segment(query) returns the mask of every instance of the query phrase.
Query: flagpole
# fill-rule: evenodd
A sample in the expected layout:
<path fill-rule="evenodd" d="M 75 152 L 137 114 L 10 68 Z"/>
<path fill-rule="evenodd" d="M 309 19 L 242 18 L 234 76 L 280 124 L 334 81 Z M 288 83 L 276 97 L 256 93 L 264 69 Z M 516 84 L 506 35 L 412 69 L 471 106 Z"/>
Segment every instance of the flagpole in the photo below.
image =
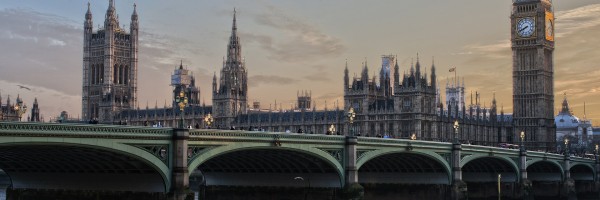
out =
<path fill-rule="evenodd" d="M 455 71 L 457 71 L 456 67 L 454 67 L 455 77 L 455 81 L 456 87 L 458 87 L 457 78 L 457 72 Z"/>

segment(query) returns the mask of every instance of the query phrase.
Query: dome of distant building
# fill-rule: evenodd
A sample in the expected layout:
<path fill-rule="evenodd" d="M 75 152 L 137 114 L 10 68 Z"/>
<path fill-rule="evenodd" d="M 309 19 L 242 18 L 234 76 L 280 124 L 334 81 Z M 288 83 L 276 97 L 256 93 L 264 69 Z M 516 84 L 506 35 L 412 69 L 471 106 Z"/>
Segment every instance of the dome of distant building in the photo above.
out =
<path fill-rule="evenodd" d="M 566 98 L 567 97 L 565 97 L 562 104 L 562 108 L 560 112 L 555 118 L 555 123 L 557 128 L 560 129 L 577 128 L 580 122 L 579 118 L 578 118 L 572 114 L 569 108 L 568 102 Z"/>

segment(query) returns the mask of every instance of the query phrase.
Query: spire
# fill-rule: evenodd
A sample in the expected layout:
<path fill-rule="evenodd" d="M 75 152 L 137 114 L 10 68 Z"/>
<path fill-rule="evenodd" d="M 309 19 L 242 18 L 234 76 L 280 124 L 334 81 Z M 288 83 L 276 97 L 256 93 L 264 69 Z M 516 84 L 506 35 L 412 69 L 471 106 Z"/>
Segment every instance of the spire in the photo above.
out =
<path fill-rule="evenodd" d="M 180 64 L 179 69 L 183 69 L 182 62 L 182 60 L 180 60 Z"/>
<path fill-rule="evenodd" d="M 411 65 L 410 74 L 413 75 L 414 73 L 414 61 L 411 57 Z"/>
<path fill-rule="evenodd" d="M 236 9 L 234 8 L 232 27 L 232 30 L 229 43 L 228 45 L 227 60 L 227 65 L 228 63 L 230 67 L 233 67 L 242 66 L 241 47 L 240 39 L 239 38 L 237 34 Z"/>
<path fill-rule="evenodd" d="M 417 59 L 415 69 L 416 67 L 416 73 L 418 78 L 420 78 L 421 71 L 420 68 L 419 55 L 417 52 Z"/>
<path fill-rule="evenodd" d="M 346 60 L 344 72 L 344 90 L 347 90 L 349 86 L 349 76 L 348 63 L 346 58 Z"/>
<path fill-rule="evenodd" d="M 90 7 L 90 3 L 88 2 L 87 6 L 88 8 L 86 14 L 86 20 L 90 20 L 92 19 L 92 15 Z"/>
<path fill-rule="evenodd" d="M 400 84 L 399 81 L 400 81 L 399 78 L 399 68 L 398 61 L 398 57 L 396 54 L 396 57 L 394 69 L 394 87 L 398 86 Z"/>
<path fill-rule="evenodd" d="M 431 74 L 431 86 L 434 87 L 438 84 L 436 84 L 436 78 L 437 80 L 435 70 L 435 59 L 432 55 L 432 59 Z"/>
<path fill-rule="evenodd" d="M 132 21 L 136 21 L 138 20 L 137 7 L 136 3 L 134 3 L 133 6 L 134 8 L 131 19 Z"/>
<path fill-rule="evenodd" d="M 567 98 L 566 91 L 564 94 L 564 99 L 562 104 L 562 108 L 560 113 L 567 114 L 571 114 L 569 107 L 568 101 Z"/>
<path fill-rule="evenodd" d="M 234 9 L 233 20 L 232 31 L 237 31 L 236 18 L 236 10 L 234 6 Z"/>
<path fill-rule="evenodd" d="M 118 17 L 116 16 L 115 5 L 114 0 L 109 0 L 109 8 L 107 9 L 105 22 L 105 26 L 114 26 L 112 27 L 117 28 L 119 27 L 118 22 Z"/>

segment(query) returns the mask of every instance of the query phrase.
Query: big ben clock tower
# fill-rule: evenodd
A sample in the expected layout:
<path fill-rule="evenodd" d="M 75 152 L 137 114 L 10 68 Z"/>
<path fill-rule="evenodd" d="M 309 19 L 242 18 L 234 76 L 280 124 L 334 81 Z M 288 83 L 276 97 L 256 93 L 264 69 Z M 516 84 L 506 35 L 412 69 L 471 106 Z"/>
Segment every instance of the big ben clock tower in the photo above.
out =
<path fill-rule="evenodd" d="M 522 130 L 525 134 L 525 143 L 530 150 L 551 150 L 555 149 L 556 137 L 554 120 L 553 65 L 554 37 L 554 22 L 552 2 L 548 0 L 513 0 L 511 20 L 511 38 L 513 58 L 513 82 L 514 138 L 519 138 Z"/>

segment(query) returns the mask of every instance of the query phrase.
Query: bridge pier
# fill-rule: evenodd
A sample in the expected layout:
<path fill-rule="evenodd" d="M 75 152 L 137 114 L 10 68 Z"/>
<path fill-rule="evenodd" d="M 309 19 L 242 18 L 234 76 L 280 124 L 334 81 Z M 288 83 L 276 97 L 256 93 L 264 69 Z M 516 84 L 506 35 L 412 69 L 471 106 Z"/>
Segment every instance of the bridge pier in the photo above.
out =
<path fill-rule="evenodd" d="M 358 199 L 362 199 L 364 195 L 364 189 L 358 182 L 358 169 L 356 165 L 357 157 L 357 147 L 358 141 L 356 136 L 346 136 L 345 149 L 345 183 L 343 193 L 344 198 L 350 200 Z"/>
<path fill-rule="evenodd" d="M 462 179 L 462 172 L 460 164 L 462 145 L 456 141 L 456 142 L 452 144 L 452 160 L 451 158 L 452 164 L 451 162 L 452 170 L 452 180 L 451 195 L 453 200 L 459 200 L 466 199 L 468 198 L 467 189 L 467 185 Z"/>
<path fill-rule="evenodd" d="M 171 188 L 169 196 L 171 200 L 185 200 L 186 197 L 189 190 L 189 173 L 187 165 L 187 154 L 189 134 L 189 129 L 174 129 L 173 134 L 173 146 L 171 150 L 172 169 Z"/>
<path fill-rule="evenodd" d="M 0 185 L 0 200 L 6 200 L 7 198 L 6 194 L 8 189 L 9 185 Z"/>
<path fill-rule="evenodd" d="M 518 192 L 516 198 L 519 199 L 533 199 L 533 191 L 532 182 L 528 180 L 527 167 L 526 160 L 527 162 L 527 152 L 522 146 L 519 153 L 519 163 L 520 179 L 520 183 L 518 188 Z"/>
<path fill-rule="evenodd" d="M 571 178 L 570 167 L 570 163 L 571 159 L 569 154 L 565 152 L 564 159 L 564 167 L 563 165 L 564 171 L 564 176 L 565 174 L 563 185 L 561 191 L 561 198 L 565 198 L 571 200 L 576 200 L 577 198 L 575 185 L 575 181 Z"/>

